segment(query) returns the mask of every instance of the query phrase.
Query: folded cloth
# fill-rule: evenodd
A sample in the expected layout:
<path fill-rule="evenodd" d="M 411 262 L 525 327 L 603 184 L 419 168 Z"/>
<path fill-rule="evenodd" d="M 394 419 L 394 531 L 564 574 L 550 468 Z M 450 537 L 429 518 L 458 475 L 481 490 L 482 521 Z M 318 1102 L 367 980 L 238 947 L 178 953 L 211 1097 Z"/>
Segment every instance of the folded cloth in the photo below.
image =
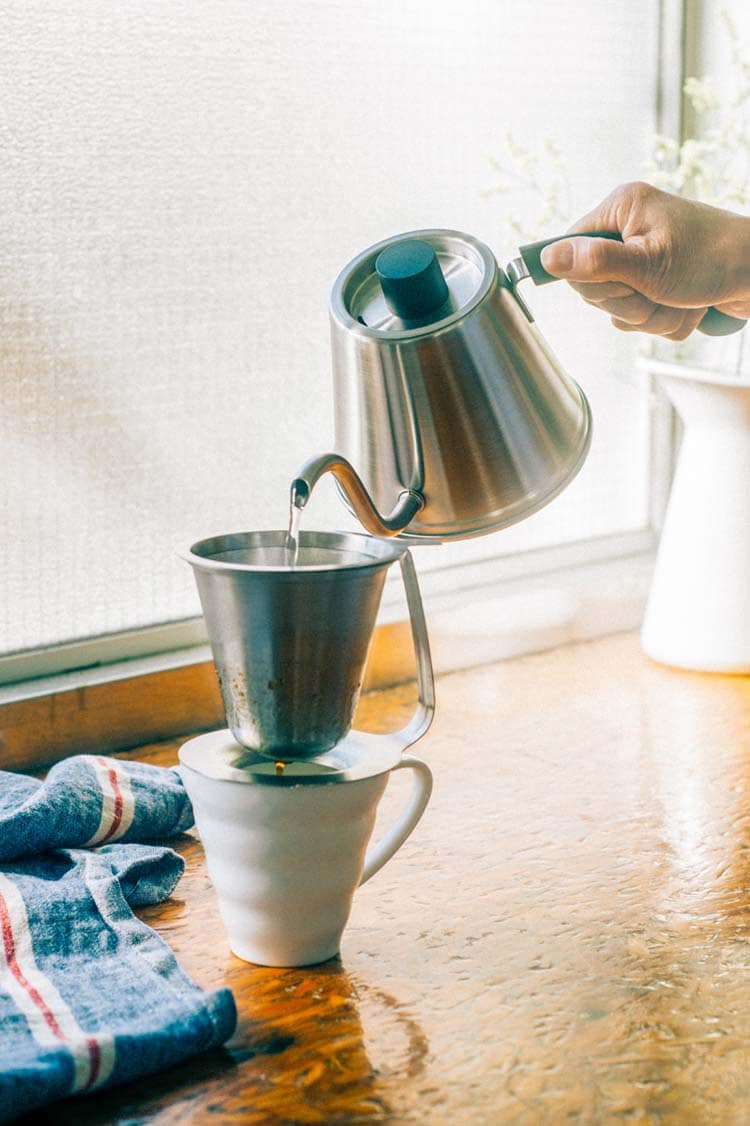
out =
<path fill-rule="evenodd" d="M 64 760 L 51 768 L 44 782 L 22 775 L 0 771 L 0 860 L 29 855 L 60 847 L 88 847 L 109 842 L 163 838 L 180 833 L 193 825 L 192 808 L 177 771 L 129 760 L 83 755 Z"/>
<path fill-rule="evenodd" d="M 234 1030 L 237 1012 L 229 989 L 204 993 L 183 973 L 166 944 L 133 914 L 131 907 L 157 903 L 168 897 L 182 874 L 185 862 L 171 849 L 156 845 L 109 843 L 84 849 L 70 846 L 135 838 L 150 839 L 180 832 L 192 825 L 192 812 L 177 772 L 126 760 L 80 755 L 53 768 L 44 782 L 0 771 L 0 857 L 15 857 L 0 863 L 0 1123 L 70 1094 L 83 1093 L 148 1074 L 224 1042 Z"/>

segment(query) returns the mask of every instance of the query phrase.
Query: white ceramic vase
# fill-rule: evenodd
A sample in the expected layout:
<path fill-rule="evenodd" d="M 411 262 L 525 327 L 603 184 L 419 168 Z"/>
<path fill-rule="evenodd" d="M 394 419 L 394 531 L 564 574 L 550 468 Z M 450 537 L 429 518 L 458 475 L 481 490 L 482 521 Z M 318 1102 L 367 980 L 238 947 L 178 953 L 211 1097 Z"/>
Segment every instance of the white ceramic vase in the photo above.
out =
<path fill-rule="evenodd" d="M 642 631 L 644 653 L 660 662 L 691 670 L 726 673 L 750 673 L 750 383 L 719 374 L 658 362 L 653 369 L 685 426 Z"/>

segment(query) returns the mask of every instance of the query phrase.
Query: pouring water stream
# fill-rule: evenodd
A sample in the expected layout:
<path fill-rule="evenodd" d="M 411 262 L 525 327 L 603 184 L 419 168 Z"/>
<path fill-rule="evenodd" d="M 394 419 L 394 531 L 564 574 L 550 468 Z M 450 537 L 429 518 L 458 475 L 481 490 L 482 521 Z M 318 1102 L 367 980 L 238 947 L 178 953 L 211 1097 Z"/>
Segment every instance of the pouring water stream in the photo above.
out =
<path fill-rule="evenodd" d="M 299 555 L 300 525 L 302 510 L 304 503 L 296 491 L 293 484 L 290 495 L 288 528 L 285 542 L 286 562 L 291 569 L 295 569 L 298 565 Z"/>

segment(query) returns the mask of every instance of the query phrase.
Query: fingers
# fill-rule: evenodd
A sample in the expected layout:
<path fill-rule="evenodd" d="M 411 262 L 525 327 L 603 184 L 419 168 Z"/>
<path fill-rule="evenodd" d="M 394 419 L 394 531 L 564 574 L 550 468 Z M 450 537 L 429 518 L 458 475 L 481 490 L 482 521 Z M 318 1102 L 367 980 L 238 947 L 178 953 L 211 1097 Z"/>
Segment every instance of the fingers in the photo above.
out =
<path fill-rule="evenodd" d="M 664 194 L 649 184 L 642 181 L 633 181 L 620 184 L 603 199 L 601 203 L 580 218 L 569 228 L 568 233 L 589 232 L 598 230 L 620 232 L 625 240 L 637 232 L 631 228 L 638 225 L 651 200 Z"/>
<path fill-rule="evenodd" d="M 612 324 L 621 331 L 628 332 L 633 332 L 637 331 L 660 336 L 673 341 L 681 341 L 687 338 L 699 324 L 706 312 L 706 308 L 694 309 L 677 309 L 666 306 L 655 305 L 651 314 L 646 321 L 636 324 L 612 315 Z"/>
<path fill-rule="evenodd" d="M 571 283 L 572 287 L 583 297 L 586 302 L 608 313 L 619 321 L 638 327 L 648 321 L 657 306 L 651 301 L 628 286 L 617 282 L 606 282 L 604 283 Z"/>
<path fill-rule="evenodd" d="M 659 334 L 673 341 L 680 341 L 685 339 L 697 328 L 706 312 L 707 308 L 700 308 L 698 309 L 680 309 L 671 311 L 682 314 L 682 323 L 675 329 L 669 332 L 661 331 Z"/>
<path fill-rule="evenodd" d="M 634 293 L 633 288 L 620 282 L 587 283 L 570 281 L 571 287 L 577 292 L 589 303 L 598 304 L 612 298 L 627 297 Z"/>
<path fill-rule="evenodd" d="M 676 196 L 640 182 L 621 185 L 594 209 L 576 222 L 565 237 L 543 249 L 540 262 L 551 275 L 567 279 L 588 300 L 611 314 L 622 329 L 625 325 L 679 340 L 695 328 L 698 308 L 710 305 L 746 320 L 750 307 L 750 289 L 738 283 L 737 246 L 746 246 L 743 233 L 747 218 Z M 665 312 L 656 313 L 656 308 L 693 310 L 681 316 Z M 644 305 L 635 295 L 645 296 L 653 305 Z M 616 237 L 604 238 L 587 233 L 596 231 Z"/>
<path fill-rule="evenodd" d="M 640 327 L 649 322 L 658 306 L 640 294 L 631 291 L 630 296 L 612 299 L 594 303 L 599 308 L 608 313 L 616 319 L 635 327 Z"/>
<path fill-rule="evenodd" d="M 683 340 L 695 329 L 705 313 L 705 309 L 681 309 L 655 303 L 625 284 L 617 282 L 597 283 L 570 283 L 572 288 L 582 296 L 587 303 L 609 314 L 615 327 L 623 331 L 641 331 L 675 340 Z"/>
<path fill-rule="evenodd" d="M 750 319 L 750 299 L 739 300 L 725 303 L 716 304 L 716 307 L 719 311 L 729 316 L 745 320 Z"/>
<path fill-rule="evenodd" d="M 639 283 L 648 267 L 638 240 L 632 240 L 626 244 L 608 239 L 580 236 L 561 240 L 544 248 L 541 255 L 542 266 L 551 274 L 573 282 L 592 283 L 619 282 L 639 290 Z"/>

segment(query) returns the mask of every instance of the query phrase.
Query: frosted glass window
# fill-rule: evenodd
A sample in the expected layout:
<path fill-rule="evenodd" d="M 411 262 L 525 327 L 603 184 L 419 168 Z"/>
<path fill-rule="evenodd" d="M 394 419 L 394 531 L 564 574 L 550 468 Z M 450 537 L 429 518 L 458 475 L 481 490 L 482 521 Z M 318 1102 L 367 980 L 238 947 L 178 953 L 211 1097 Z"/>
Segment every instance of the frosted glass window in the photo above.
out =
<path fill-rule="evenodd" d="M 0 1 L 4 60 L 0 76 L 0 356 L 2 476 L 0 480 L 0 650 L 5 653 L 190 617 L 200 612 L 190 571 L 175 551 L 207 533 L 284 525 L 288 481 L 301 461 L 333 443 L 327 305 L 331 283 L 341 267 L 365 246 L 397 232 L 433 226 L 456 227 L 487 241 L 503 265 L 517 253 L 506 222 L 520 200 L 491 193 L 508 130 L 525 145 L 552 138 L 568 164 L 570 221 L 620 181 L 639 174 L 654 125 L 657 9 L 655 0 L 616 5 L 552 0 L 349 0 L 170 3 L 151 0 Z M 505 533 L 419 555 L 420 568 L 637 528 L 647 522 L 647 408 L 633 375 L 636 344 L 560 285 L 527 294 L 546 337 L 592 400 L 596 431 L 590 459 L 575 485 L 544 512 Z M 350 519 L 328 486 L 310 504 L 310 522 L 319 527 L 349 527 Z"/>

